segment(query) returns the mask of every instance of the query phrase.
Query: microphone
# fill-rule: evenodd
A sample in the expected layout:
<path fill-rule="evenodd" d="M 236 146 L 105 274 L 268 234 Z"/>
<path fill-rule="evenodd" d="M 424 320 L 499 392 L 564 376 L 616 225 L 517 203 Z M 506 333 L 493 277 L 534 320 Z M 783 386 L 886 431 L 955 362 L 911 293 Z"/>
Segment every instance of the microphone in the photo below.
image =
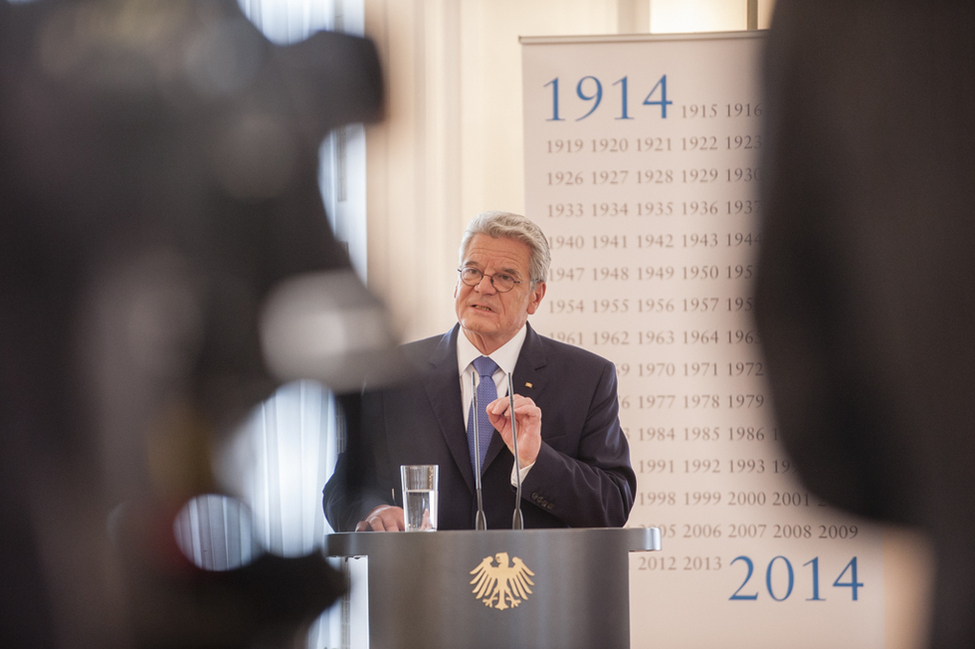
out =
<path fill-rule="evenodd" d="M 477 503 L 476 530 L 487 530 L 486 516 L 483 510 L 482 495 L 481 471 L 482 469 L 480 456 L 478 423 L 479 415 L 477 398 L 476 379 L 477 371 L 471 372 L 472 394 L 472 404 L 474 432 L 475 479 Z"/>
<path fill-rule="evenodd" d="M 508 371 L 507 378 L 509 397 L 509 411 L 511 423 L 512 437 L 512 441 L 516 479 L 516 499 L 512 525 L 512 530 L 520 530 L 524 529 L 521 507 L 522 489 L 520 470 L 521 470 L 517 441 L 514 395 L 514 386 L 512 374 Z"/>

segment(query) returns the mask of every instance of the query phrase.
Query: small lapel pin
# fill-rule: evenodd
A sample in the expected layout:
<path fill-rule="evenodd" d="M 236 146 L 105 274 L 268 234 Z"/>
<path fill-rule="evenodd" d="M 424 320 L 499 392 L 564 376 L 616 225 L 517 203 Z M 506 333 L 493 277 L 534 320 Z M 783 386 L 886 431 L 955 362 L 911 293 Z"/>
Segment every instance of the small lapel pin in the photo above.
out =
<path fill-rule="evenodd" d="M 525 387 L 530 388 L 534 387 L 533 386 L 531 382 L 526 382 L 525 385 Z"/>

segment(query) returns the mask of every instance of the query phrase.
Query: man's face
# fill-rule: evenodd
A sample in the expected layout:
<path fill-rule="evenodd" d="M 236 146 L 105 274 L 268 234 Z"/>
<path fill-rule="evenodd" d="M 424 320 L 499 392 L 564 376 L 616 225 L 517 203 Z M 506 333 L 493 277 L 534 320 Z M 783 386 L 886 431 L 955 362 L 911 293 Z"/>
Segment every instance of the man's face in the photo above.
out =
<path fill-rule="evenodd" d="M 545 292 L 545 284 L 541 281 L 532 289 L 529 272 L 530 250 L 527 244 L 511 238 L 495 238 L 482 234 L 476 234 L 470 241 L 462 267 L 474 267 L 486 274 L 477 286 L 470 287 L 458 279 L 454 294 L 456 315 L 465 335 L 483 354 L 489 354 L 511 339 L 526 322 L 528 315 L 535 313 Z M 499 293 L 492 285 L 489 275 L 506 274 L 523 283 L 517 284 L 508 293 Z"/>

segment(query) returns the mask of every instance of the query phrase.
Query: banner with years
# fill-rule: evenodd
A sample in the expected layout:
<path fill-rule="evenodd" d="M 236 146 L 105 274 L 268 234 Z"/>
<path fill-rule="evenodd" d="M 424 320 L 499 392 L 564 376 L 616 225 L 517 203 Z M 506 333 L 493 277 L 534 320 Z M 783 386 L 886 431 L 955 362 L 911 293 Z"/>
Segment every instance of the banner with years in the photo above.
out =
<path fill-rule="evenodd" d="M 522 38 L 527 215 L 540 224 L 550 241 L 553 259 L 546 297 L 532 322 L 538 332 L 586 348 L 612 360 L 618 369 L 621 422 L 627 433 L 639 487 L 628 526 L 657 526 L 662 531 L 663 551 L 631 555 L 631 641 L 633 647 L 883 647 L 883 578 L 879 530 L 849 519 L 798 485 L 793 466 L 780 450 L 752 311 L 756 253 L 762 242 L 759 227 L 763 105 L 759 78 L 763 31 L 696 35 L 572 38 Z"/>

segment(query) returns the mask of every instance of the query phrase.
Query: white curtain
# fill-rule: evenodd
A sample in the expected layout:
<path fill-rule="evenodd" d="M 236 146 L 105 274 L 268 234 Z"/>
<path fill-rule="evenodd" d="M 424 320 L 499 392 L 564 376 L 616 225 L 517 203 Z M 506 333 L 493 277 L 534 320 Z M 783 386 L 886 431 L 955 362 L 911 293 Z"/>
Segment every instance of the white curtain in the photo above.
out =
<path fill-rule="evenodd" d="M 252 511 L 256 540 L 260 547 L 275 554 L 292 557 L 308 554 L 321 546 L 324 534 L 330 531 L 322 512 L 322 489 L 335 464 L 339 441 L 338 420 L 335 401 L 328 390 L 313 381 L 301 381 L 283 386 L 269 399 L 258 407 L 222 455 L 220 471 L 222 480 Z"/>

